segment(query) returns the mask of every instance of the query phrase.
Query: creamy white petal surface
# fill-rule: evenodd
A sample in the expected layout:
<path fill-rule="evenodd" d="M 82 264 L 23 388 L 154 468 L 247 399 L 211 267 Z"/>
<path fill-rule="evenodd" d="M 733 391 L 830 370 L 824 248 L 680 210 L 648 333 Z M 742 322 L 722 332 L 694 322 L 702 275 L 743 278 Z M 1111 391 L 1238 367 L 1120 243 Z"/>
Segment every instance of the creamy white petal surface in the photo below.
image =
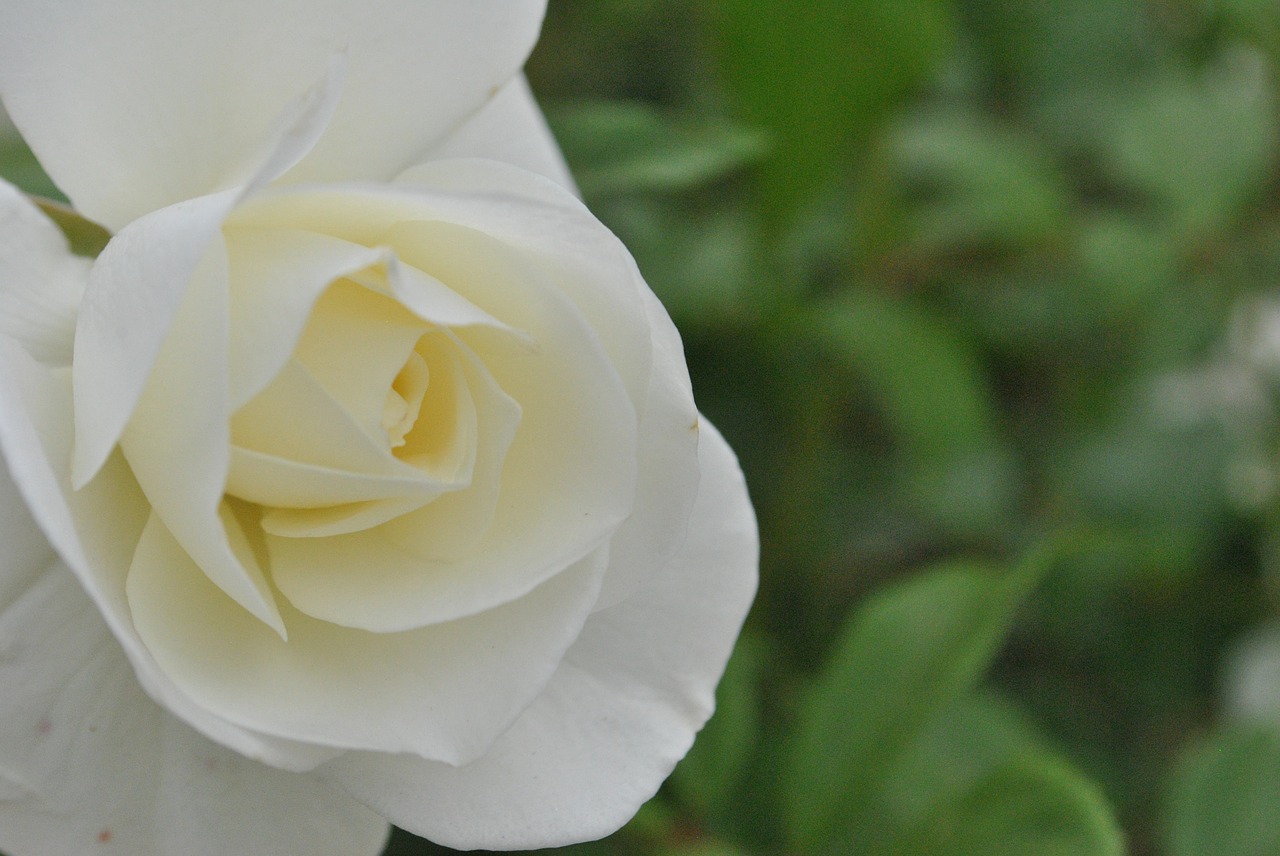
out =
<path fill-rule="evenodd" d="M 0 523 L 6 548 L 0 567 L 0 733 L 0 847 L 11 856 L 96 853 L 147 856 L 178 854 L 270 853 L 276 856 L 356 856 L 380 853 L 388 830 L 385 820 L 316 778 L 287 773 L 249 760 L 206 739 L 172 717 L 145 695 L 100 615 L 69 570 L 58 561 L 30 519 L 4 469 L 0 465 Z"/>
<path fill-rule="evenodd" d="M 738 628 L 755 592 L 755 577 L 741 572 L 757 560 L 756 524 L 735 458 L 718 433 L 704 421 L 699 461 L 704 473 L 687 540 L 667 566 L 654 569 L 643 587 L 623 602 L 593 614 L 546 691 L 484 757 L 461 769 L 400 756 L 352 753 L 323 766 L 320 771 L 401 826 L 449 846 L 500 849 L 553 846 L 610 833 L 627 820 L 641 802 L 649 798 L 691 744 L 694 734 L 714 709 L 713 689 L 726 664 Z M 566 835 L 567 819 L 590 818 L 590 828 Z"/>
<path fill-rule="evenodd" d="M 514 165 L 550 178 L 566 188 L 575 189 L 576 185 L 523 74 L 513 78 L 475 115 L 423 154 L 422 161 L 456 158 L 484 158 Z"/>
<path fill-rule="evenodd" d="M 0 0 L 0 94 L 39 158 L 82 213 L 115 231 L 96 261 L 73 258 L 57 229 L 20 193 L 0 183 L 0 576 L 0 847 L 15 856 L 110 853 L 174 856 L 209 853 L 376 854 L 391 822 L 455 847 L 528 848 L 592 839 L 618 829 L 658 788 L 713 710 L 714 691 L 755 591 L 758 546 L 753 512 L 732 451 L 696 411 L 679 335 L 623 245 L 586 210 L 520 70 L 544 13 L 541 0 L 165 0 Z"/>
<path fill-rule="evenodd" d="M 156 664 L 134 627 L 125 592 L 126 577 L 150 510 L 121 456 L 114 456 L 93 481 L 79 491 L 70 486 L 71 410 L 70 379 L 66 370 L 51 369 L 36 362 L 18 343 L 0 336 L 0 444 L 14 480 L 44 535 L 74 572 L 123 649 L 143 687 L 156 701 L 209 737 L 250 757 L 285 769 L 308 770 L 337 754 L 327 747 L 276 739 L 249 731 L 213 715 L 191 701 Z"/>
<path fill-rule="evenodd" d="M 34 356 L 44 361 L 66 365 L 71 361 L 74 328 L 89 266 L 88 260 L 70 256 L 63 234 L 13 186 L 0 179 L 0 333 L 20 340 Z"/>
<path fill-rule="evenodd" d="M 0 90 L 11 117 L 57 184 L 86 216 L 116 229 L 151 210 L 241 184 L 257 167 L 264 147 L 285 107 L 321 79 L 334 53 L 349 57 L 341 104 L 323 139 L 292 173 L 295 180 L 387 179 L 419 160 L 422 154 L 479 109 L 520 67 L 537 37 L 545 0 L 244 0 L 207 3 L 164 0 L 3 0 L 0 4 Z"/>

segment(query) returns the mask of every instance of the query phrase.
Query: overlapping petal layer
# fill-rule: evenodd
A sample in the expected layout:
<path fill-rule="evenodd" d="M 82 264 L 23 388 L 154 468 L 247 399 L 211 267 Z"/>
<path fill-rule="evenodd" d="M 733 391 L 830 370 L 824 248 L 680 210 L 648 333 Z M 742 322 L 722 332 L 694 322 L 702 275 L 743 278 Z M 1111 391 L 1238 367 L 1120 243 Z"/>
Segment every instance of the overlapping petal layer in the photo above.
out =
<path fill-rule="evenodd" d="M 481 759 L 459 768 L 408 757 L 352 752 L 323 766 L 320 772 L 401 826 L 450 846 L 501 849 L 553 846 L 610 833 L 628 819 L 638 805 L 651 796 L 688 747 L 714 707 L 713 691 L 755 590 L 755 574 L 742 574 L 742 567 L 755 567 L 758 547 L 754 517 L 735 458 L 718 433 L 704 421 L 699 462 L 704 474 L 685 544 L 664 568 L 655 568 L 641 588 L 620 603 L 593 614 L 544 693 Z"/>
<path fill-rule="evenodd" d="M 0 462 L 0 528 L 6 548 L 0 562 L 0 702 L 0 848 L 13 856 L 95 853 L 141 856 L 269 852 L 281 856 L 357 856 L 381 853 L 388 825 L 382 818 L 314 778 L 287 773 L 251 761 L 202 737 L 146 697 L 97 609 L 39 533 L 5 468 Z M 282 818 L 302 819 L 298 824 L 282 824 Z"/>
<path fill-rule="evenodd" d="M 334 54 L 346 54 L 348 67 L 341 102 L 322 140 L 291 173 L 295 180 L 391 179 L 474 114 L 519 70 L 537 36 L 546 0 L 276 0 L 225 0 L 215 3 L 132 0 L 125 6 L 113 0 L 3 0 L 0 4 L 0 87 L 7 109 L 53 179 L 83 214 L 112 228 L 179 201 L 238 186 L 256 170 L 283 110 L 320 80 Z"/>
<path fill-rule="evenodd" d="M 47 169 L 83 212 L 118 231 L 90 271 L 27 200 L 0 183 L 0 446 L 13 478 L 0 471 L 0 720 L 0 846 L 30 856 L 98 850 L 142 854 L 237 852 L 376 853 L 386 826 L 330 784 L 410 829 L 459 846 L 523 847 L 572 841 L 613 831 L 655 790 L 711 711 L 712 693 L 754 589 L 755 522 L 731 451 L 695 411 L 678 335 L 621 244 L 573 197 L 572 182 L 519 70 L 543 14 L 542 0 L 229 0 L 223 3 L 0 0 L 0 93 Z"/>

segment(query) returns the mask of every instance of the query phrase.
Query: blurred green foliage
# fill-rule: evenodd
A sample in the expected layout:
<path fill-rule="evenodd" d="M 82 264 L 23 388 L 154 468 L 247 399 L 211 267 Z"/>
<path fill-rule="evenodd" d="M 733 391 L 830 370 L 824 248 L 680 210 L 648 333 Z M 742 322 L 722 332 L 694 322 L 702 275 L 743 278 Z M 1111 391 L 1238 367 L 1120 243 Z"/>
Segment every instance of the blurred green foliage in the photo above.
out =
<path fill-rule="evenodd" d="M 748 0 L 629 0 L 576 4 L 552 2 L 546 33 L 529 71 L 593 209 L 625 239 L 683 331 L 701 405 L 739 450 L 760 512 L 765 548 L 761 595 L 720 693 L 721 710 L 672 782 L 631 828 L 580 853 L 1171 854 L 1280 853 L 1280 686 L 1267 715 L 1242 708 L 1237 643 L 1276 612 L 1280 563 L 1280 292 L 1280 8 L 1268 0 L 1062 0 L 1052 3 L 975 0 L 847 0 L 789 5 Z"/>
<path fill-rule="evenodd" d="M 700 404 L 738 450 L 759 510 L 763 539 L 762 591 L 719 693 L 719 711 L 670 782 L 629 827 L 605 841 L 563 850 L 574 856 L 752 856 L 756 854 L 1257 856 L 1280 853 L 1280 646 L 1241 645 L 1274 618 L 1280 599 L 1280 6 L 1270 0 L 821 0 L 797 4 L 744 0 L 555 0 L 528 72 L 592 209 L 624 239 L 683 332 Z M 17 142 L 0 149 L 4 174 L 38 195 L 56 195 Z M 447 852 L 398 833 L 391 856 Z"/>

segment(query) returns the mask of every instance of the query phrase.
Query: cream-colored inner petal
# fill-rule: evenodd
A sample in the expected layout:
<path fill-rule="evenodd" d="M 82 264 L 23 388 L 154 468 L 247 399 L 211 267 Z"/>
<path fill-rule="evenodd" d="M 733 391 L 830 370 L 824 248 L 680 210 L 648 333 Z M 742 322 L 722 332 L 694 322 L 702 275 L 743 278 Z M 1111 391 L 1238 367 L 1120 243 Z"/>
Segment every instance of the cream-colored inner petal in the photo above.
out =
<path fill-rule="evenodd" d="M 360 426 L 389 451 L 394 444 L 385 421 L 388 393 L 402 376 L 410 374 L 408 364 L 417 342 L 430 328 L 393 301 L 348 279 L 336 281 L 317 303 L 295 348 L 293 359 L 303 365 Z"/>
<path fill-rule="evenodd" d="M 405 436 L 417 421 L 430 380 L 430 371 L 424 359 L 415 351 L 411 353 L 387 394 L 383 410 L 382 427 L 386 430 L 391 448 L 396 449 L 405 446 Z"/>
<path fill-rule="evenodd" d="M 390 494 L 367 501 L 321 506 L 270 508 L 263 517 L 263 530 L 273 535 L 296 538 L 331 537 L 371 528 L 421 508 L 446 492 L 464 491 L 472 486 L 479 442 L 478 410 L 456 350 L 459 344 L 441 331 L 422 336 L 387 394 L 383 421 L 393 457 L 413 469 L 439 488 L 408 495 Z M 499 458 L 505 455 L 505 446 L 495 451 Z"/>
<path fill-rule="evenodd" d="M 367 530 L 424 507 L 445 494 L 470 489 L 480 446 L 500 464 L 515 428 L 512 423 L 481 443 L 480 416 L 473 386 L 478 368 L 456 335 L 410 313 L 382 291 L 350 276 L 335 281 L 317 301 L 292 354 L 276 378 L 232 417 L 232 457 L 227 482 L 228 494 L 261 506 L 260 529 L 270 535 L 291 538 L 323 538 Z M 502 425 L 518 420 L 518 409 L 503 408 Z M 497 390 L 490 378 L 481 393 L 490 400 Z M 490 517 L 486 513 L 476 524 L 483 531 Z M 497 450 L 491 440 L 505 436 Z"/>

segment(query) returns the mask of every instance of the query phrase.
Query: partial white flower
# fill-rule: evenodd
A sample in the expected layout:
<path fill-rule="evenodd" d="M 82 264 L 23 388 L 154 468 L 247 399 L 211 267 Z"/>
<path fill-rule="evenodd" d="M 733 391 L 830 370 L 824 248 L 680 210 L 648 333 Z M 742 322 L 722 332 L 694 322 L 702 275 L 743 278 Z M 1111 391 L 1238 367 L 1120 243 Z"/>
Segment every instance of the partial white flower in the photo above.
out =
<path fill-rule="evenodd" d="M 78 210 L 115 233 L 93 264 L 70 255 L 58 230 L 13 187 L 0 186 L 0 526 L 0 847 L 14 856 L 91 853 L 377 854 L 390 822 L 454 847 L 527 848 L 599 837 L 619 827 L 655 791 L 712 711 L 714 688 L 755 590 L 755 520 L 732 452 L 695 410 L 678 335 L 621 244 L 583 208 L 519 70 L 536 35 L 543 3 L 530 0 L 231 0 L 218 4 L 153 0 L 0 0 L 0 96 L 48 171 Z"/>

